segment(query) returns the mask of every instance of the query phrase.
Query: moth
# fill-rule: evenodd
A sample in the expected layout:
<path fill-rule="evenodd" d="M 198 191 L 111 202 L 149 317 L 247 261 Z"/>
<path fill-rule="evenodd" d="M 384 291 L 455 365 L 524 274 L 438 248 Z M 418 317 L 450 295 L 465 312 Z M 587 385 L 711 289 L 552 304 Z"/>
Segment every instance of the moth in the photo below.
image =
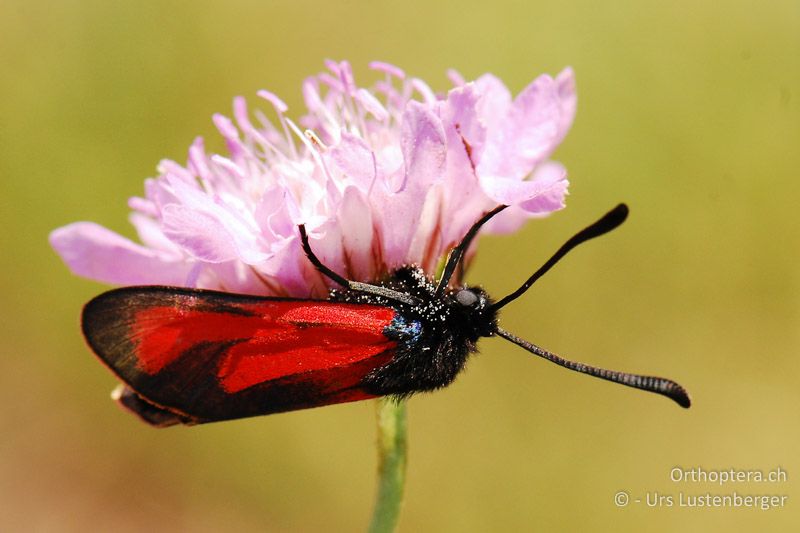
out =
<path fill-rule="evenodd" d="M 621 204 L 571 238 L 514 292 L 496 301 L 478 286 L 449 286 L 478 230 L 506 206 L 499 206 L 479 219 L 451 252 L 437 281 L 415 266 L 403 266 L 375 284 L 348 280 L 324 265 L 312 251 L 304 225 L 298 228 L 305 255 L 318 271 L 338 285 L 325 300 L 249 296 L 208 290 L 155 286 L 124 287 L 98 295 L 83 308 L 82 329 L 90 348 L 124 384 L 115 390 L 113 397 L 149 424 L 160 427 L 182 424 L 192 425 L 303 409 L 385 396 L 406 397 L 416 393 L 436 390 L 453 383 L 482 337 L 499 336 L 540 357 L 574 371 L 665 396 L 687 409 L 691 398 L 683 387 L 669 379 L 602 369 L 563 358 L 507 332 L 498 325 L 498 311 L 521 295 L 575 246 L 617 228 L 628 216 L 628 207 Z"/>

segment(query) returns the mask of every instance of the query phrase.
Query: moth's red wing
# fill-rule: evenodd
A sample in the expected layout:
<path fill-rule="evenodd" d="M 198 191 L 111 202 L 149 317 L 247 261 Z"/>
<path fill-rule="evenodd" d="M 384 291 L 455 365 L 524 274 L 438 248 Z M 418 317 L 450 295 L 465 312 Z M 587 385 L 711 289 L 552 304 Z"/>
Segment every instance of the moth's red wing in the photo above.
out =
<path fill-rule="evenodd" d="M 91 348 L 130 389 L 117 393 L 121 402 L 155 425 L 169 425 L 158 418 L 172 414 L 175 422 L 196 423 L 239 418 L 359 400 L 373 397 L 359 385 L 366 374 L 391 360 L 397 343 L 383 334 L 397 313 L 390 307 L 321 301 L 254 297 L 217 292 L 163 287 L 130 287 L 110 291 L 91 300 L 84 308 L 82 319 L 83 332 Z"/>

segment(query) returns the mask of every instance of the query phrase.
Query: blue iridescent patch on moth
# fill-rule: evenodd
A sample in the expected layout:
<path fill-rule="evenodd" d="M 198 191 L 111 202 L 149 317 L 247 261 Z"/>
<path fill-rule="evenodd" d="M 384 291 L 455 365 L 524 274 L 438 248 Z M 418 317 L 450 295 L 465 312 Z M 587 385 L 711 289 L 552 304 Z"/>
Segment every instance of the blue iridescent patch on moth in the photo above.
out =
<path fill-rule="evenodd" d="M 389 325 L 384 328 L 383 334 L 389 339 L 411 343 L 416 342 L 420 337 L 422 333 L 422 324 L 417 320 L 411 320 L 407 319 L 398 313 L 394 317 Z"/>

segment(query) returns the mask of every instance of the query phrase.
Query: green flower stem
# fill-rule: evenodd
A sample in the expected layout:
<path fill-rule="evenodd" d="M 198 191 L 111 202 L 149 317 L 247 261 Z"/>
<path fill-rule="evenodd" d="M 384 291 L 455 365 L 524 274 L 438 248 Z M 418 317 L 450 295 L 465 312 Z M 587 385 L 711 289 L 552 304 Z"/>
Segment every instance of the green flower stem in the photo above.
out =
<path fill-rule="evenodd" d="M 406 409 L 406 401 L 398 402 L 390 398 L 381 398 L 376 400 L 378 460 L 378 490 L 372 518 L 369 529 L 369 533 L 390 533 L 396 530 L 403 498 L 406 465 L 407 460 Z"/>

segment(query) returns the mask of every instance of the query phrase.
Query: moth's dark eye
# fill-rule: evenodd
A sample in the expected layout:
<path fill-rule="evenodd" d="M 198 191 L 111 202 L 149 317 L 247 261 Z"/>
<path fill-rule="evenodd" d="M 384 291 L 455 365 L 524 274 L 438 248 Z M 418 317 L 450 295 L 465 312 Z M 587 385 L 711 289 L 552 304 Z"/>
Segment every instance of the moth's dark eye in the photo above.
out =
<path fill-rule="evenodd" d="M 462 305 L 466 307 L 472 307 L 478 302 L 479 298 L 477 294 L 472 291 L 467 289 L 463 289 L 456 293 L 455 297 L 458 302 Z"/>

